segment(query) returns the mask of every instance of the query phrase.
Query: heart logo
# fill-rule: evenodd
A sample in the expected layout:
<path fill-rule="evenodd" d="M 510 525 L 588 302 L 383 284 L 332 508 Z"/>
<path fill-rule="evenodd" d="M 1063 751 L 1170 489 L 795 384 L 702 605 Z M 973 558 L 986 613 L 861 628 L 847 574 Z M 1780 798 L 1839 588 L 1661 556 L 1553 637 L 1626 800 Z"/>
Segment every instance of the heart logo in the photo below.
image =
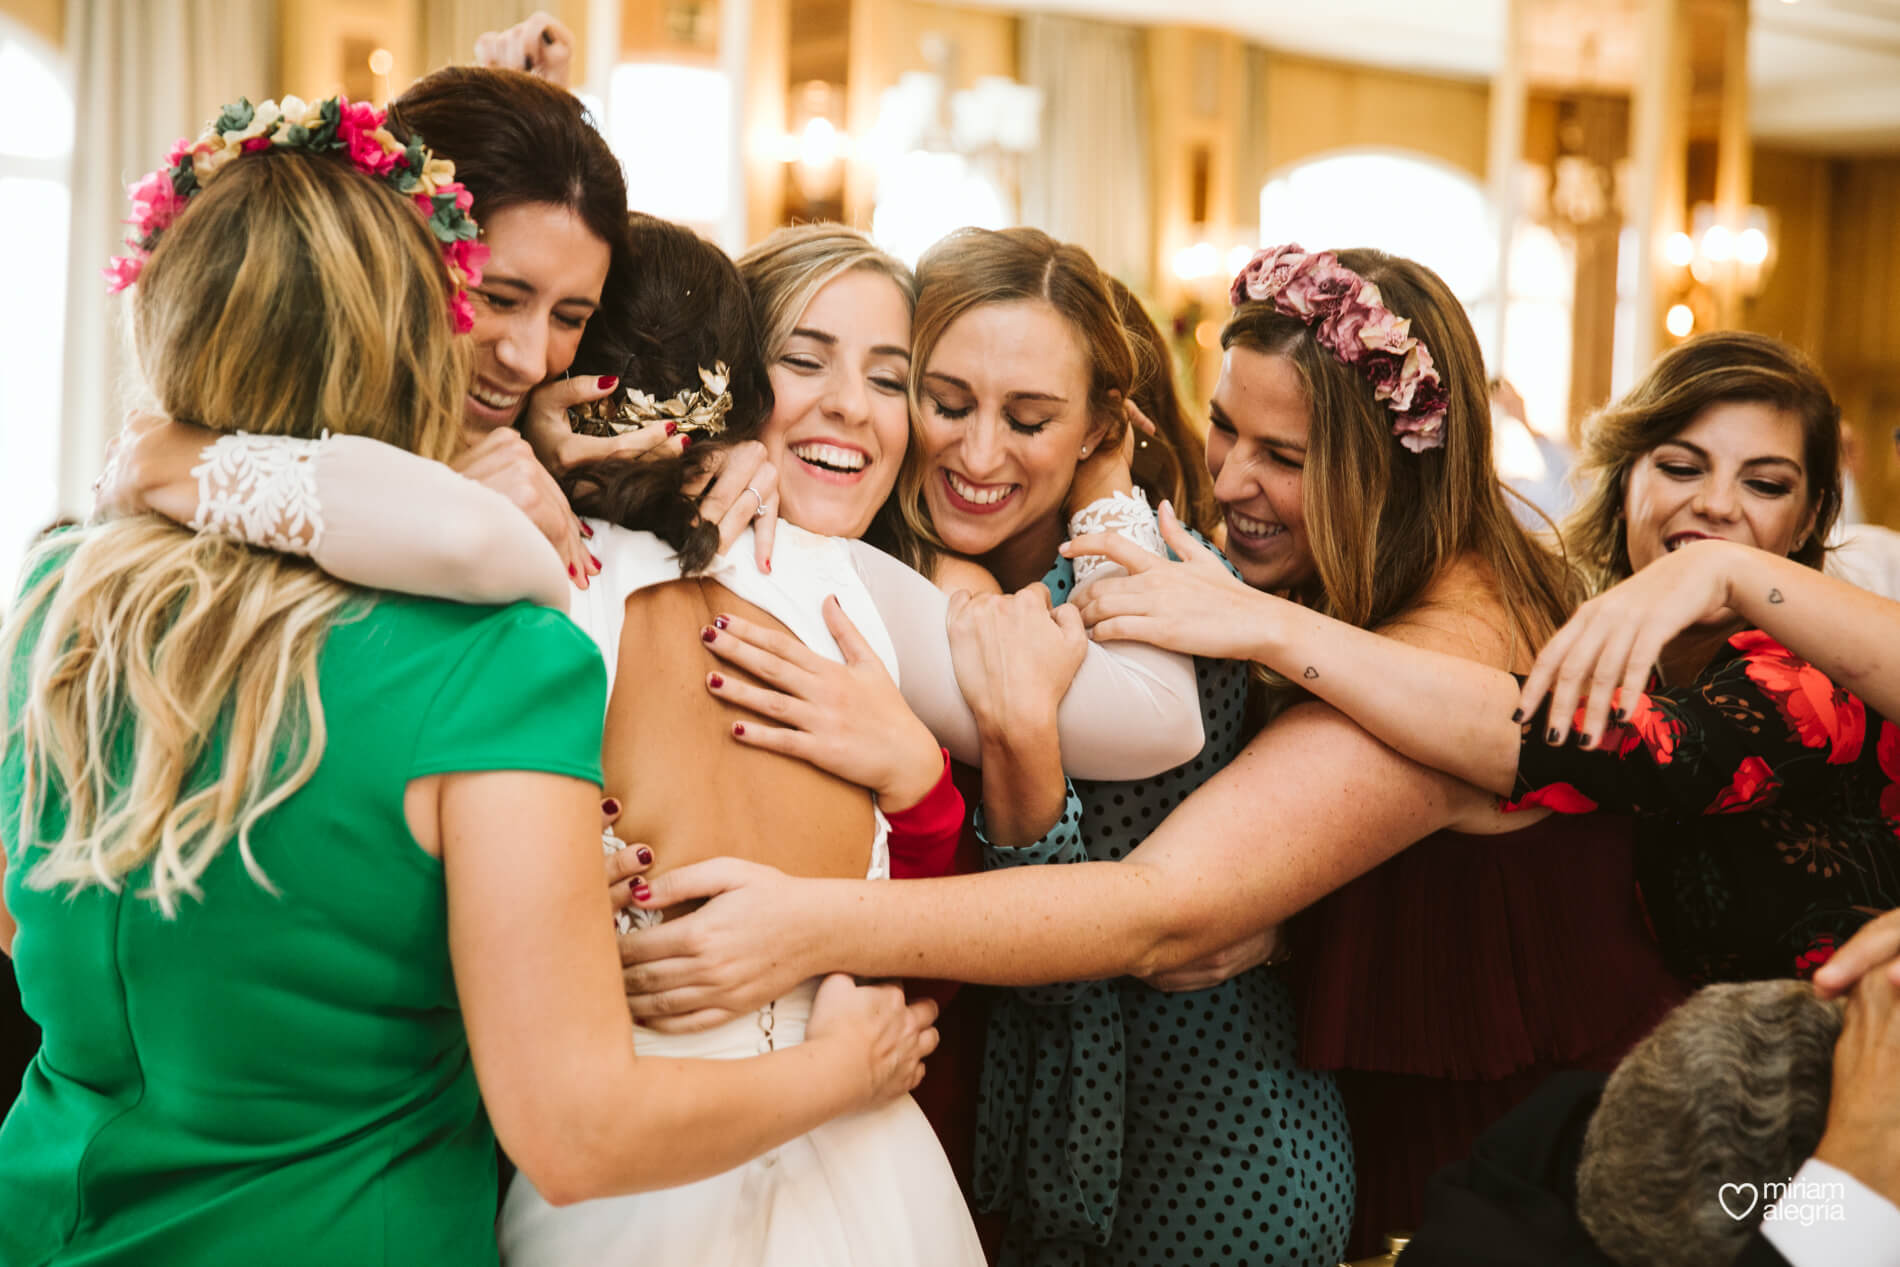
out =
<path fill-rule="evenodd" d="M 1759 1200 L 1759 1191 L 1753 1182 L 1746 1183 L 1723 1183 L 1718 1192 L 1718 1199 L 1724 1210 L 1732 1219 L 1738 1222 L 1748 1217 L 1754 1210 Z M 1746 1204 L 1741 1204 L 1739 1209 L 1730 1201 L 1732 1192 L 1736 1203 L 1741 1203 L 1744 1192 L 1746 1193 Z"/>
<path fill-rule="evenodd" d="M 1305 670 L 1303 675 L 1305 679 L 1310 680 L 1317 679 L 1319 675 L 1315 667 L 1308 666 Z"/>

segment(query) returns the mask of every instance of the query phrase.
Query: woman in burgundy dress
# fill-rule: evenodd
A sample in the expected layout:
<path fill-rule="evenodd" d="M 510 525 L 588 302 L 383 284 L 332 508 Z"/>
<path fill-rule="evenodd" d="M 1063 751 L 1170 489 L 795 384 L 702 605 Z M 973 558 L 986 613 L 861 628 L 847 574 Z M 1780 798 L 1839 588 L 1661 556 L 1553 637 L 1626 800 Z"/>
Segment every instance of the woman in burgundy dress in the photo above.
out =
<path fill-rule="evenodd" d="M 1821 574 L 1821 545 L 1839 502 L 1838 412 L 1820 377 L 1792 350 L 1760 336 L 1721 333 L 1671 351 L 1630 395 L 1595 420 L 1588 447 L 1597 487 L 1567 531 L 1579 564 L 1602 592 L 1553 637 L 1527 679 L 1369 633 L 1262 594 L 1239 606 L 1211 565 L 1170 540 L 1188 561 L 1111 583 L 1090 601 L 1107 630 L 1185 648 L 1218 599 L 1255 660 L 1302 683 L 1405 755 L 1469 780 L 1468 796 L 1509 795 L 1526 811 L 1565 814 L 1501 842 L 1517 852 L 1490 873 L 1469 864 L 1463 893 L 1438 883 L 1460 873 L 1462 844 L 1443 835 L 1425 841 L 1321 903 L 1307 965 L 1306 1056 L 1362 1071 L 1340 1078 L 1356 1123 L 1385 1114 L 1380 1143 L 1404 1157 L 1458 1134 L 1461 1113 L 1494 1117 L 1542 1076 L 1542 1062 L 1488 1084 L 1483 1073 L 1568 1027 L 1640 1013 L 1645 977 L 1558 976 L 1551 967 L 1614 960 L 1630 930 L 1592 923 L 1609 907 L 1600 872 L 1578 871 L 1574 897 L 1545 888 L 1534 901 L 1544 927 L 1525 928 L 1540 882 L 1561 881 L 1571 855 L 1556 852 L 1514 889 L 1510 871 L 1554 832 L 1633 815 L 1635 876 L 1668 965 L 1690 983 L 1809 973 L 1863 922 L 1900 901 L 1900 730 L 1888 719 L 1900 705 L 1900 606 Z M 1484 1063 L 1449 1080 L 1405 1080 L 1403 1066 L 1447 1065 L 1476 1053 Z M 1361 1159 L 1361 1203 L 1380 1201 L 1377 1185 L 1385 1160 Z M 1503 995 L 1514 981 L 1525 1031 L 1511 1031 Z M 1608 832 L 1597 837 L 1625 869 L 1629 854 Z"/>

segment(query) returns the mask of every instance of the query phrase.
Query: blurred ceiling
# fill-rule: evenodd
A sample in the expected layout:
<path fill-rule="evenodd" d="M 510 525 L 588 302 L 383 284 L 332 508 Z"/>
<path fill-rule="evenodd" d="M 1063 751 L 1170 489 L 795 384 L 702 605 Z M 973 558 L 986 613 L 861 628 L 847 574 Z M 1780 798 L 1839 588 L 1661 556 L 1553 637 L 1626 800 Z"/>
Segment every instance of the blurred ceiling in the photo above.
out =
<path fill-rule="evenodd" d="M 1750 44 L 1751 121 L 1756 137 L 1790 147 L 1840 151 L 1900 150 L 1900 0 L 1751 0 Z M 957 0 L 985 7 L 1044 11 L 1148 24 L 1184 24 L 1224 29 L 1288 52 L 1393 69 L 1477 77 L 1491 76 L 1501 55 L 1504 0 L 1133 0 Z M 1639 52 L 1641 0 L 1541 0 L 1530 60 L 1533 81 L 1627 83 Z"/>

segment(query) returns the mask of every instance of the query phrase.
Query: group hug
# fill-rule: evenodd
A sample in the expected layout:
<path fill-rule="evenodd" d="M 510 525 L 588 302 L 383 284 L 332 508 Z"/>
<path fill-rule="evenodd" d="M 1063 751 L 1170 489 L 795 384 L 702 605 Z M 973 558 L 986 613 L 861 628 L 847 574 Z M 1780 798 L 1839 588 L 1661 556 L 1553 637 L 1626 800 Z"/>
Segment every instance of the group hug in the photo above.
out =
<path fill-rule="evenodd" d="M 1460 301 L 1421 263 L 1339 243 L 1266 247 L 1234 279 L 1206 427 L 1188 419 L 1161 331 L 1084 250 L 1029 228 L 952 232 L 909 268 L 851 227 L 784 227 L 734 260 L 684 227 L 628 211 L 626 176 L 573 94 L 521 69 L 454 67 L 426 76 L 384 109 L 346 100 L 237 102 L 134 187 L 128 254 L 113 262 L 144 387 L 82 524 L 49 531 L 30 554 L 0 626 L 0 939 L 42 1040 L 0 1133 L 0 1266 L 498 1264 L 514 1267 L 1088 1267 L 1213 1264 L 1325 1267 L 1399 1247 L 1405 1264 L 1892 1264 L 1900 1253 L 1900 605 L 1823 572 L 1842 493 L 1841 410 L 1803 354 L 1761 334 L 1708 333 L 1673 346 L 1586 425 L 1573 515 L 1531 532 L 1494 471 L 1487 369 Z"/>

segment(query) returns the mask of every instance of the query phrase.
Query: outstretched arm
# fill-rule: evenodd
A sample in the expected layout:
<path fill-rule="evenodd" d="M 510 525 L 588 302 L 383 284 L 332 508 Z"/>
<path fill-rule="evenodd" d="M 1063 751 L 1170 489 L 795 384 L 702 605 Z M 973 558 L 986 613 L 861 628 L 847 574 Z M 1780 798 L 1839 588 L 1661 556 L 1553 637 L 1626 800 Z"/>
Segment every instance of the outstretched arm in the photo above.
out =
<path fill-rule="evenodd" d="M 1063 547 L 1065 553 L 1100 552 L 1127 568 L 1127 575 L 1104 578 L 1075 601 L 1098 641 L 1136 640 L 1212 658 L 1254 660 L 1299 684 L 1408 757 L 1496 793 L 1510 792 L 1516 781 L 1520 731 L 1511 716 L 1519 695 L 1517 679 L 1497 667 L 1438 649 L 1456 644 L 1419 629 L 1420 637 L 1393 638 L 1352 626 L 1246 585 L 1184 530 L 1170 508 L 1163 506 L 1162 533 L 1181 561 L 1158 560 L 1111 536 L 1078 537 Z"/>
<path fill-rule="evenodd" d="M 663 1017 L 715 1009 L 742 1010 L 816 971 L 831 968 L 874 976 L 924 976 L 1012 986 L 1154 974 L 1179 967 L 1279 922 L 1433 830 L 1454 825 L 1467 830 L 1497 830 L 1490 798 L 1449 777 L 1408 762 L 1324 705 L 1307 703 L 1276 719 L 1234 762 L 1187 798 L 1138 849 L 1122 861 L 1022 867 L 976 875 L 896 884 L 794 878 L 734 859 L 715 859 L 673 871 L 653 883 L 649 907 L 711 896 L 704 908 L 623 942 L 630 1005 L 636 1016 Z"/>
<path fill-rule="evenodd" d="M 1601 735 L 1618 689 L 1626 699 L 1641 691 L 1663 648 L 1684 628 L 1732 617 L 1763 631 L 1884 717 L 1900 714 L 1900 604 L 1787 558 L 1735 543 L 1704 541 L 1675 550 L 1583 606 L 1542 652 L 1522 694 L 1526 714 L 1549 692 L 1553 723 L 1562 739 L 1576 710 L 1582 706 L 1582 730 L 1591 737 Z"/>
<path fill-rule="evenodd" d="M 217 433 L 185 423 L 148 419 L 128 440 L 101 488 L 101 509 L 108 513 L 156 512 L 183 524 L 227 535 L 265 549 L 307 555 L 327 573 L 355 584 L 468 602 L 500 603 L 524 599 L 565 609 L 568 588 L 564 565 L 549 540 L 509 498 L 432 460 L 359 436 L 335 436 L 318 441 Z M 540 472 L 524 440 L 499 432 L 478 456 L 488 465 L 507 464 Z"/>
<path fill-rule="evenodd" d="M 1192 759 L 1205 743 L 1193 662 L 1187 657 L 1130 642 L 1112 648 L 1092 645 L 1060 705 L 1057 720 L 1064 763 L 1071 776 L 1094 779 L 1127 780 L 1149 777 Z M 959 689 L 946 628 L 950 600 L 927 579 L 865 542 L 850 542 L 853 562 L 877 603 L 899 655 L 900 684 L 912 708 L 955 759 L 974 765 L 982 760 L 982 737 L 978 722 Z"/>

